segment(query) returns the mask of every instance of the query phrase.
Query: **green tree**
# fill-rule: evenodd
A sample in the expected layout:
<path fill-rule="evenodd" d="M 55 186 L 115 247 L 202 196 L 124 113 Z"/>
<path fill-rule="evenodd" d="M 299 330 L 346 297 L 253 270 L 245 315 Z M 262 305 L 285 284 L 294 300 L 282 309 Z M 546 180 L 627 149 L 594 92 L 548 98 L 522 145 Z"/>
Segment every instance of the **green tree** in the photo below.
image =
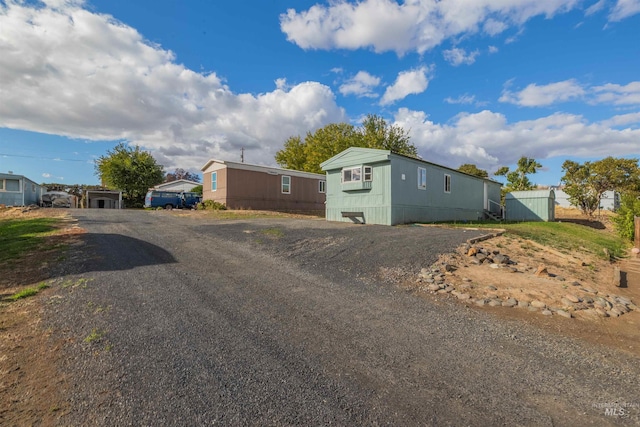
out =
<path fill-rule="evenodd" d="M 306 170 L 305 165 L 307 157 L 305 151 L 305 144 L 299 136 L 292 136 L 285 141 L 284 148 L 276 153 L 275 159 L 278 164 L 288 169 L 303 171 Z"/>
<path fill-rule="evenodd" d="M 123 194 L 123 199 L 127 207 L 138 207 L 143 205 L 145 195 L 149 188 L 163 182 L 164 176 L 163 166 L 158 164 L 150 153 L 142 150 L 137 145 L 134 149 L 122 143 L 120 143 L 105 155 L 98 158 L 95 162 L 95 173 L 108 188 L 121 190 Z"/>
<path fill-rule="evenodd" d="M 527 175 L 535 174 L 542 165 L 534 159 L 522 156 L 518 161 L 516 170 L 512 171 L 506 166 L 500 168 L 493 174 L 499 176 L 506 176 L 507 180 L 507 184 L 505 188 L 505 192 L 530 190 L 536 187 L 529 179 Z"/>
<path fill-rule="evenodd" d="M 564 162 L 562 168 L 564 175 L 561 179 L 565 186 L 564 190 L 569 196 L 570 202 L 581 210 L 585 215 L 590 216 L 599 208 L 602 196 L 607 191 L 616 191 L 626 194 L 637 195 L 640 187 L 640 170 L 637 159 L 628 159 L 608 157 L 594 162 L 586 162 L 582 164 L 568 160 Z"/>
<path fill-rule="evenodd" d="M 488 172 L 485 170 L 480 169 L 474 164 L 463 164 L 457 169 L 460 171 L 467 174 L 483 178 L 488 178 Z"/>
<path fill-rule="evenodd" d="M 569 195 L 569 200 L 571 204 L 577 207 L 587 216 L 591 217 L 599 205 L 600 200 L 595 190 L 590 185 L 591 171 L 589 161 L 583 165 L 570 160 L 566 160 L 562 166 L 564 174 L 561 180 L 564 185 L 563 191 Z"/>
<path fill-rule="evenodd" d="M 409 133 L 399 126 L 388 125 L 384 119 L 375 115 L 367 115 L 360 128 L 348 123 L 336 123 L 327 125 L 313 132 L 308 132 L 303 141 L 299 136 L 290 137 L 285 141 L 283 149 L 276 152 L 275 161 L 282 167 L 290 169 L 318 173 L 323 173 L 320 167 L 321 163 L 350 147 L 362 147 L 389 150 L 396 153 L 413 157 L 417 157 L 417 148 L 410 143 Z"/>
<path fill-rule="evenodd" d="M 382 117 L 370 114 L 367 115 L 358 131 L 362 138 L 364 147 L 387 150 L 397 153 L 413 157 L 417 157 L 417 148 L 410 143 L 410 138 L 406 129 L 396 125 L 388 125 Z"/>
<path fill-rule="evenodd" d="M 633 194 L 628 193 L 622 197 L 620 209 L 613 218 L 616 230 L 621 237 L 633 241 L 635 237 L 635 231 L 634 216 L 640 216 L 640 200 Z"/>
<path fill-rule="evenodd" d="M 195 193 L 202 195 L 203 193 L 203 185 L 201 184 L 199 185 L 194 187 L 189 191 Z"/>

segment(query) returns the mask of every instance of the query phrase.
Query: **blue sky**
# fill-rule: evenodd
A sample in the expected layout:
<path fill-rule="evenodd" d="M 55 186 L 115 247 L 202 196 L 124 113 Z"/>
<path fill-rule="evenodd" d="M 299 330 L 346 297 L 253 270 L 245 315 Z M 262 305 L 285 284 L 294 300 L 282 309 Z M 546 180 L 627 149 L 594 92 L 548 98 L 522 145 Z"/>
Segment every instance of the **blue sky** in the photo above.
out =
<path fill-rule="evenodd" d="M 338 1 L 264 0 L 251 2 L 74 0 L 0 1 L 0 171 L 22 174 L 36 181 L 95 184 L 94 160 L 122 141 L 148 149 L 169 172 L 178 167 L 196 172 L 210 158 L 238 160 L 243 147 L 247 163 L 274 165 L 274 154 L 289 136 L 301 135 L 333 122 L 348 121 L 356 124 L 365 114 L 379 114 L 389 122 L 407 129 L 422 158 L 454 168 L 469 162 L 492 172 L 502 165 L 512 166 L 522 155 L 536 158 L 545 167 L 531 179 L 538 184 L 558 184 L 563 160 L 589 161 L 609 156 L 637 158 L 640 149 L 640 0 L 457 0 L 396 2 L 389 0 Z"/>

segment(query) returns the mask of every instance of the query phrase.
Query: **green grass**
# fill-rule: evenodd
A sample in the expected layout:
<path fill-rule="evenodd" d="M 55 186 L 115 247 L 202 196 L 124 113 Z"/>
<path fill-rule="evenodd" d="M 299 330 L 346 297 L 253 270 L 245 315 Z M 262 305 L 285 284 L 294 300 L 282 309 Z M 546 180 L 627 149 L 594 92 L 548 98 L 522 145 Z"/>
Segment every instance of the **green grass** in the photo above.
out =
<path fill-rule="evenodd" d="M 88 336 L 84 338 L 84 342 L 88 343 L 97 342 L 104 336 L 105 332 L 94 328 Z"/>
<path fill-rule="evenodd" d="M 43 282 L 38 285 L 39 286 L 35 287 L 26 288 L 8 297 L 10 300 L 15 301 L 25 298 L 33 296 L 40 292 L 40 291 L 50 287 L 47 283 Z"/>
<path fill-rule="evenodd" d="M 0 252 L 0 263 L 21 257 L 29 252 L 42 249 L 44 245 L 45 238 L 55 233 L 60 220 L 55 218 L 32 218 L 30 219 L 6 219 L 0 220 L 0 247 L 3 249 Z"/>
<path fill-rule="evenodd" d="M 36 295 L 39 291 L 35 288 L 26 288 L 10 296 L 9 299 L 13 301 L 17 301 L 17 300 L 29 297 Z"/>
<path fill-rule="evenodd" d="M 629 244 L 614 233 L 604 230 L 599 230 L 586 226 L 572 223 L 560 222 L 530 222 L 508 223 L 482 222 L 452 225 L 457 226 L 484 228 L 500 228 L 505 229 L 507 233 L 545 245 L 565 253 L 574 254 L 581 252 L 591 253 L 601 258 L 607 258 L 603 250 L 606 248 L 613 257 L 624 257 Z"/>

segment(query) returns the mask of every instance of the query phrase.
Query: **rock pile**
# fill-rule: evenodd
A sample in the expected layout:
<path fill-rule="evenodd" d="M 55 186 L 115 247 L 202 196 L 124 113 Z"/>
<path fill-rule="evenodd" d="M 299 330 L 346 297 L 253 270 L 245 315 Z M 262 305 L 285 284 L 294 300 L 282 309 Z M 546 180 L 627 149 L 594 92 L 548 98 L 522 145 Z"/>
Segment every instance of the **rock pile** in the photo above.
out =
<path fill-rule="evenodd" d="M 521 308 L 547 316 L 555 315 L 572 319 L 577 312 L 594 317 L 618 317 L 638 308 L 630 299 L 619 295 L 603 294 L 597 290 L 586 287 L 577 281 L 561 285 L 565 289 L 572 285 L 571 291 L 554 301 L 528 300 L 521 296 L 519 300 L 512 295 L 498 295 L 498 288 L 492 285 L 486 286 L 475 284 L 470 279 L 458 276 L 458 266 L 445 262 L 426 268 L 422 268 L 417 281 L 420 290 L 436 294 L 450 295 L 462 301 L 480 306 L 495 306 Z M 540 278 L 547 278 L 565 282 L 565 278 L 549 273 L 545 265 L 541 265 L 536 269 L 525 267 L 522 272 L 518 270 L 518 263 L 509 256 L 497 250 L 489 250 L 482 247 L 468 244 L 462 250 L 467 264 L 481 265 L 490 268 L 504 269 L 512 273 L 525 273 L 532 274 Z"/>

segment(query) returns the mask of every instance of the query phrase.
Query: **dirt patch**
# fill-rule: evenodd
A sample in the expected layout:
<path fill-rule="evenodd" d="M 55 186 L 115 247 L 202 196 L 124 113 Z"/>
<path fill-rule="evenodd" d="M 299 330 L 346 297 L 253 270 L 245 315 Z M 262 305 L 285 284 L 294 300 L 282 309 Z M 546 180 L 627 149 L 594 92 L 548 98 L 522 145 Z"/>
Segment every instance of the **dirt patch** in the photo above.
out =
<path fill-rule="evenodd" d="M 565 254 L 529 241 L 507 234 L 494 237 L 481 242 L 461 246 L 455 253 L 443 255 L 431 268 L 424 269 L 415 283 L 409 286 L 428 297 L 455 299 L 467 306 L 490 311 L 499 316 L 521 319 L 557 333 L 574 336 L 589 341 L 609 345 L 640 356 L 640 311 L 636 305 L 640 299 L 640 273 L 625 265 L 631 261 L 611 262 L 585 253 Z M 622 268 L 625 273 L 625 287 L 617 287 L 615 268 Z"/>
<path fill-rule="evenodd" d="M 28 254 L 20 259 L 0 265 L 0 425 L 55 425 L 68 409 L 64 394 L 66 379 L 57 369 L 61 355 L 60 348 L 63 343 L 51 336 L 51 332 L 42 322 L 42 312 L 51 290 L 43 288 L 36 296 L 11 302 L 8 296 L 25 289 L 50 281 L 52 266 L 61 261 L 64 254 L 64 247 L 78 242 L 78 237 L 83 231 L 68 217 L 68 210 L 48 209 L 10 208 L 0 210 L 0 218 L 16 218 L 55 217 L 63 220 L 54 235 L 45 237 L 46 248 Z"/>

